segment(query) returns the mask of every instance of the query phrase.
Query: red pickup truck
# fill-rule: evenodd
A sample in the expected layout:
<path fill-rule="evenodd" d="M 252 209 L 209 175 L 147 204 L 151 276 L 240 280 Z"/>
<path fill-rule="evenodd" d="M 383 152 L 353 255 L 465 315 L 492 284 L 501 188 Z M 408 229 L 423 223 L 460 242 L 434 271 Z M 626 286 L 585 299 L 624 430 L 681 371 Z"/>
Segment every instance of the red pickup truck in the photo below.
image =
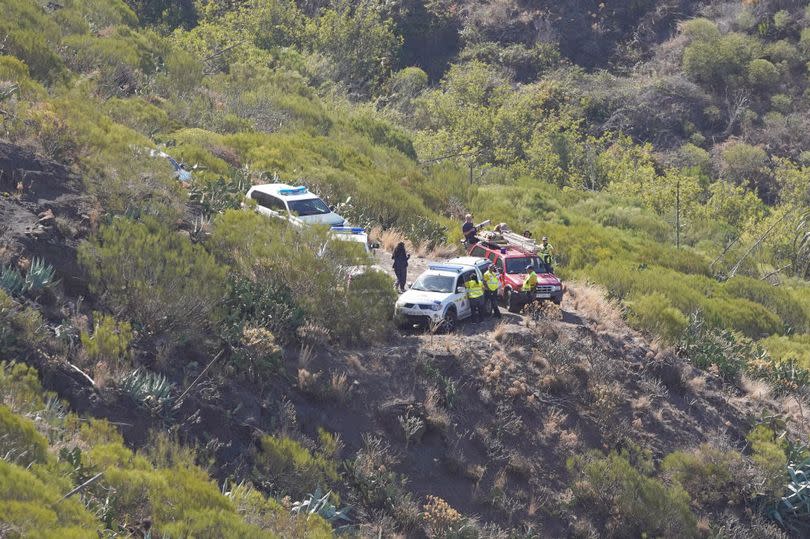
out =
<path fill-rule="evenodd" d="M 469 247 L 469 255 L 490 260 L 500 271 L 501 288 L 499 292 L 503 302 L 510 312 L 519 312 L 525 302 L 521 298 L 520 292 L 523 282 L 527 275 L 525 268 L 529 265 L 533 266 L 538 277 L 538 283 L 535 289 L 535 301 L 551 300 L 559 306 L 563 296 L 563 287 L 561 281 L 552 273 L 550 268 L 534 253 L 512 245 L 502 246 L 481 242 Z"/>

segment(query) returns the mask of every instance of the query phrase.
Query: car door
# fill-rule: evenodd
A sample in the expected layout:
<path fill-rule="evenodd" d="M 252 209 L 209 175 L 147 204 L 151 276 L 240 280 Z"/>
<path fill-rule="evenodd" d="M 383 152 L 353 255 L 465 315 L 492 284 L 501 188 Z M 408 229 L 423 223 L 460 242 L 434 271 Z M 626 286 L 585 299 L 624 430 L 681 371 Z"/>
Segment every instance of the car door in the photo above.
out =
<path fill-rule="evenodd" d="M 461 293 L 457 293 L 453 300 L 456 306 L 458 317 L 460 319 L 467 318 L 471 313 L 470 303 L 467 297 L 465 283 L 468 275 L 474 273 L 470 271 L 464 273 L 458 277 L 456 286 L 458 291 L 459 288 L 465 288 L 465 291 Z"/>

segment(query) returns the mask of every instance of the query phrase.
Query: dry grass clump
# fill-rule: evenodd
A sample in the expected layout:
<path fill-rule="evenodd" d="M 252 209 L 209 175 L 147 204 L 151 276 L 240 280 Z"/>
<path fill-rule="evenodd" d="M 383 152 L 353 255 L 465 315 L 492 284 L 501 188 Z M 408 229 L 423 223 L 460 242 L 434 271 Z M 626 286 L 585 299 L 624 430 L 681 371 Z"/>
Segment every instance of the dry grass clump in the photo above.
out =
<path fill-rule="evenodd" d="M 351 398 L 352 386 L 348 380 L 347 374 L 344 372 L 341 373 L 333 372 L 330 377 L 330 381 L 327 392 L 331 399 L 341 403 L 347 402 Z"/>
<path fill-rule="evenodd" d="M 627 333 L 627 327 L 622 317 L 621 307 L 614 301 L 607 299 L 606 291 L 602 288 L 594 285 L 579 283 L 569 283 L 567 290 L 567 298 L 574 310 L 585 315 L 595 326 L 598 330 L 613 334 L 622 334 Z"/>
<path fill-rule="evenodd" d="M 624 389 L 616 382 L 607 384 L 603 383 L 591 384 L 588 389 L 590 400 L 590 410 L 594 417 L 606 428 L 610 428 L 612 421 L 615 417 L 619 407 L 624 400 Z"/>
<path fill-rule="evenodd" d="M 514 379 L 511 385 L 507 388 L 506 393 L 511 397 L 516 397 L 520 396 L 525 395 L 529 392 L 528 386 L 525 381 L 524 377 Z"/>
<path fill-rule="evenodd" d="M 297 375 L 299 389 L 304 392 L 309 393 L 318 393 L 317 389 L 318 383 L 321 373 L 312 373 L 304 368 L 299 368 Z"/>
<path fill-rule="evenodd" d="M 431 249 L 429 254 L 430 258 L 448 258 L 453 257 L 458 255 L 460 250 L 458 246 L 448 243 L 441 243 L 436 245 Z"/>
<path fill-rule="evenodd" d="M 496 352 L 487 362 L 482 369 L 481 375 L 484 380 L 485 384 L 492 386 L 497 386 L 504 375 L 516 371 L 516 364 L 502 352 Z"/>
<path fill-rule="evenodd" d="M 423 403 L 426 423 L 430 426 L 442 432 L 446 431 L 450 424 L 450 418 L 446 410 L 440 405 L 441 397 L 439 390 L 434 387 L 430 387 L 427 391 Z"/>
<path fill-rule="evenodd" d="M 397 229 L 392 228 L 383 230 L 380 226 L 374 226 L 369 233 L 369 240 L 380 243 L 380 247 L 389 252 L 393 252 L 394 249 L 399 242 L 405 242 L 409 251 L 413 251 L 413 247 L 407 239 L 404 233 Z"/>
<path fill-rule="evenodd" d="M 761 402 L 770 400 L 772 393 L 772 388 L 765 380 L 753 379 L 743 374 L 740 381 L 740 387 L 744 390 L 748 397 L 753 400 Z"/>
<path fill-rule="evenodd" d="M 706 388 L 707 380 L 706 376 L 702 375 L 698 375 L 693 377 L 686 380 L 686 385 L 693 394 L 699 394 L 703 392 Z"/>

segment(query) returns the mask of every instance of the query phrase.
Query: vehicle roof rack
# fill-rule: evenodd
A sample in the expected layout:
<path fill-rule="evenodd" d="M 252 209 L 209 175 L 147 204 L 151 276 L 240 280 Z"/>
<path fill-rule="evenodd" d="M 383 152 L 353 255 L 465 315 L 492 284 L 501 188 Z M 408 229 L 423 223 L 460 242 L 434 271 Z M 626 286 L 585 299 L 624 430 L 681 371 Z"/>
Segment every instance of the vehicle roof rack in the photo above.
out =
<path fill-rule="evenodd" d="M 464 269 L 462 265 L 458 264 L 429 264 L 428 267 L 430 270 L 439 271 L 449 271 L 459 273 Z"/>

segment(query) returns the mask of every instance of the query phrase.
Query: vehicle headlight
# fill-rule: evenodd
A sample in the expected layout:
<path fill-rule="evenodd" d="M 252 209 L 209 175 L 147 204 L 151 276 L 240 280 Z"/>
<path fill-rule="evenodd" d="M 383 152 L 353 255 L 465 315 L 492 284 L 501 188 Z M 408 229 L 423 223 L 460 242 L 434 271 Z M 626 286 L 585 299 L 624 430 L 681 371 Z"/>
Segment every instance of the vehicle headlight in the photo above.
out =
<path fill-rule="evenodd" d="M 435 303 L 430 306 L 431 310 L 436 311 L 440 310 L 441 308 L 441 304 L 439 303 Z"/>
<path fill-rule="evenodd" d="M 559 291 L 561 290 L 561 286 L 557 285 L 553 285 L 552 284 L 551 289 L 554 292 Z"/>

